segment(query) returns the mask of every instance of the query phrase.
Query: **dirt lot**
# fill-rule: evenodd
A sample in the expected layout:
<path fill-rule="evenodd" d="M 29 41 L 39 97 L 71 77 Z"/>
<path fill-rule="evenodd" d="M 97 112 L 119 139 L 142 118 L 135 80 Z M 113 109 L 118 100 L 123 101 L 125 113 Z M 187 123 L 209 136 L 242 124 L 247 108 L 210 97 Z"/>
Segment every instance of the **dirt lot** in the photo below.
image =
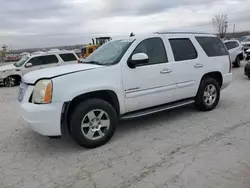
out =
<path fill-rule="evenodd" d="M 41 136 L 32 131 L 19 117 L 18 106 L 16 99 L 17 88 L 0 88 L 0 187 L 21 188 L 90 188 L 94 187 L 101 188 L 153 188 L 157 187 L 182 188 L 250 188 L 250 152 L 249 148 L 250 138 L 250 88 L 249 90 L 250 80 L 243 75 L 243 65 L 240 69 L 234 68 L 234 80 L 230 87 L 223 91 L 220 104 L 214 111 L 204 113 L 196 111 L 192 106 L 185 107 L 147 117 L 121 123 L 114 138 L 106 145 L 97 149 L 89 150 L 77 146 L 74 142 L 60 139 L 53 140 Z"/>

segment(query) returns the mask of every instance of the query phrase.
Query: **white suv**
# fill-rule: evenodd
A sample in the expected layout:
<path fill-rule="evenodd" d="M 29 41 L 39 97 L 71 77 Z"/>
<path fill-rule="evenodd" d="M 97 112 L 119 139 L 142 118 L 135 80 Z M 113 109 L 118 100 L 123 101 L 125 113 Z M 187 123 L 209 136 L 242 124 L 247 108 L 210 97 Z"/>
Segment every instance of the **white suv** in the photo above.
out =
<path fill-rule="evenodd" d="M 21 109 L 21 115 L 30 125 L 33 130 L 43 135 L 50 136 L 57 136 L 70 134 L 76 142 L 83 146 L 90 148 L 97 147 L 107 142 L 114 134 L 119 119 L 130 119 L 181 106 L 194 103 L 197 108 L 204 111 L 213 110 L 217 105 L 220 98 L 220 91 L 228 86 L 232 80 L 231 65 L 228 51 L 222 41 L 214 35 L 206 34 L 178 33 L 159 33 L 140 38 L 135 37 L 123 40 L 117 40 L 109 42 L 99 48 L 81 64 L 45 69 L 26 74 L 20 87 L 19 98 Z"/>
<path fill-rule="evenodd" d="M 78 59 L 77 55 L 73 52 L 69 51 L 59 51 L 55 52 L 44 52 L 36 53 L 33 55 L 26 55 L 22 57 L 22 59 L 17 62 L 13 64 L 9 64 L 2 66 L 0 66 L 0 83 L 4 83 L 6 87 L 12 87 L 16 85 L 21 81 L 21 77 L 25 74 L 31 71 L 55 66 L 68 64 L 77 63 Z"/>
<path fill-rule="evenodd" d="M 225 43 L 225 44 L 227 48 L 228 48 L 232 63 L 234 66 L 235 67 L 240 67 L 241 60 L 245 59 L 244 58 L 243 51 L 243 47 L 238 40 L 228 40 L 223 42 Z"/>

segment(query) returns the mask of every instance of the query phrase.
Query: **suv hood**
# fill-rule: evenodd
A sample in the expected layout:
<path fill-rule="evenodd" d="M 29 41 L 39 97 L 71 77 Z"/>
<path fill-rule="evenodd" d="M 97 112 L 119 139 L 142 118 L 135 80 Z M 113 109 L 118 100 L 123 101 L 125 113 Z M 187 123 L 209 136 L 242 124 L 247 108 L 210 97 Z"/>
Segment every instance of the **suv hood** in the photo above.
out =
<path fill-rule="evenodd" d="M 74 73 L 77 72 L 89 70 L 99 68 L 104 66 L 89 64 L 72 64 L 70 65 L 64 65 L 56 67 L 42 69 L 40 70 L 33 71 L 24 75 L 22 79 L 23 81 L 24 82 L 30 84 L 35 84 L 35 83 L 37 80 L 45 78 L 50 79 L 52 78 L 61 76 Z"/>
<path fill-rule="evenodd" d="M 6 65 L 0 66 L 0 71 L 12 70 L 18 68 L 16 67 L 12 64 L 8 64 Z"/>

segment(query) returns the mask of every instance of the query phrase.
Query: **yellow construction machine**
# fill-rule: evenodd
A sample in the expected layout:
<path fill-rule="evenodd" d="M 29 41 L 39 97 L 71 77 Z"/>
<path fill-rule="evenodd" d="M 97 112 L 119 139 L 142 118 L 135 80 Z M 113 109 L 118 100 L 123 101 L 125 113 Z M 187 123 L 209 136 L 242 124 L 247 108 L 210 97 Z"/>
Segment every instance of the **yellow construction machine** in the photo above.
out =
<path fill-rule="evenodd" d="M 81 53 L 80 57 L 82 58 L 86 58 L 91 54 L 99 47 L 105 43 L 113 39 L 110 37 L 97 37 L 99 38 L 92 39 L 92 44 L 90 44 L 86 46 L 81 49 Z"/>

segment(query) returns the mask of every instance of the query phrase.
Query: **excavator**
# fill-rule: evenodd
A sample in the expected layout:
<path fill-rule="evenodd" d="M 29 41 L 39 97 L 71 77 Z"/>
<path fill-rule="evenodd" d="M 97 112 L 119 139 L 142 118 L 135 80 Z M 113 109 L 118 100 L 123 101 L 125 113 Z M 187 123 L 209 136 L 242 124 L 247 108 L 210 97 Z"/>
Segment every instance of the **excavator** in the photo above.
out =
<path fill-rule="evenodd" d="M 84 58 L 84 59 L 88 57 L 91 54 L 99 47 L 105 43 L 113 39 L 110 37 L 97 37 L 99 38 L 92 39 L 92 44 L 90 44 L 82 48 L 81 51 L 80 58 Z"/>

